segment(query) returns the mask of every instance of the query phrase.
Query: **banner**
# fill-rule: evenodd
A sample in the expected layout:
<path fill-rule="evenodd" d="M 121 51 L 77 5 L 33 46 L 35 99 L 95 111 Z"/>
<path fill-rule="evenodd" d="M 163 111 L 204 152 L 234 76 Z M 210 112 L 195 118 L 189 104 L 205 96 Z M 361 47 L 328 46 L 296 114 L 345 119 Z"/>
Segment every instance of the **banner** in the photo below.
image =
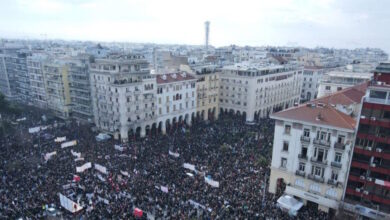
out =
<path fill-rule="evenodd" d="M 59 192 L 60 202 L 61 206 L 65 208 L 67 210 L 73 213 L 77 212 L 83 209 L 83 207 L 76 203 L 71 200 L 65 196 L 60 193 Z"/>
<path fill-rule="evenodd" d="M 107 170 L 106 167 L 102 166 L 98 164 L 93 165 L 95 166 L 95 169 L 104 174 L 107 174 Z"/>
<path fill-rule="evenodd" d="M 215 181 L 210 178 L 204 177 L 206 183 L 207 183 L 213 187 L 217 187 L 218 189 L 219 185 L 219 182 L 217 181 Z"/>
<path fill-rule="evenodd" d="M 195 202 L 195 201 L 191 199 L 187 201 L 196 208 L 199 209 L 199 208 L 206 209 L 206 207 L 205 206 L 200 204 L 200 203 Z"/>
<path fill-rule="evenodd" d="M 58 137 L 54 139 L 56 140 L 53 140 L 58 143 L 60 143 L 66 141 L 66 136 L 62 137 Z"/>
<path fill-rule="evenodd" d="M 115 150 L 123 151 L 125 149 L 119 145 L 114 145 Z"/>
<path fill-rule="evenodd" d="M 379 179 L 375 179 L 375 184 L 381 185 L 386 187 L 390 188 L 390 182 L 388 181 L 381 180 Z"/>
<path fill-rule="evenodd" d="M 27 120 L 26 119 L 26 117 L 21 118 L 15 120 L 18 122 Z"/>
<path fill-rule="evenodd" d="M 120 171 L 121 174 L 125 176 L 130 177 L 129 173 L 126 171 Z"/>
<path fill-rule="evenodd" d="M 98 195 L 98 200 L 99 202 L 102 201 L 105 203 L 103 204 L 109 205 L 109 201 L 106 199 L 99 196 Z"/>
<path fill-rule="evenodd" d="M 39 132 L 41 130 L 40 126 L 37 127 L 29 128 L 29 133 L 31 134 Z"/>
<path fill-rule="evenodd" d="M 57 154 L 55 150 L 54 152 L 48 153 L 45 154 L 44 159 L 47 161 L 53 156 Z"/>
<path fill-rule="evenodd" d="M 65 142 L 61 144 L 61 148 L 64 148 L 77 145 L 77 141 L 76 140 L 72 140 L 74 141 Z"/>
<path fill-rule="evenodd" d="M 106 178 L 104 178 L 99 174 L 96 176 L 103 182 L 107 181 L 104 179 Z"/>
<path fill-rule="evenodd" d="M 193 177 L 195 176 L 191 173 L 187 173 L 185 174 L 191 177 Z"/>
<path fill-rule="evenodd" d="M 162 192 L 167 193 L 168 193 L 168 187 L 164 186 L 161 186 L 160 188 Z"/>
<path fill-rule="evenodd" d="M 190 164 L 188 163 L 184 163 L 183 166 L 185 168 L 196 172 L 195 165 Z"/>
<path fill-rule="evenodd" d="M 74 160 L 75 162 L 80 161 L 84 161 L 84 158 L 77 158 Z"/>
<path fill-rule="evenodd" d="M 78 158 L 82 157 L 81 156 L 81 153 L 75 152 L 72 150 L 71 151 L 72 155 Z"/>
<path fill-rule="evenodd" d="M 92 166 L 91 162 L 87 162 L 89 163 L 86 163 L 83 165 L 79 167 L 76 167 L 76 172 L 81 173 L 79 172 L 83 172 L 88 169 L 92 167 Z"/>
<path fill-rule="evenodd" d="M 177 158 L 181 155 L 178 153 L 176 153 L 169 151 L 169 155 L 170 155 L 172 156 Z"/>

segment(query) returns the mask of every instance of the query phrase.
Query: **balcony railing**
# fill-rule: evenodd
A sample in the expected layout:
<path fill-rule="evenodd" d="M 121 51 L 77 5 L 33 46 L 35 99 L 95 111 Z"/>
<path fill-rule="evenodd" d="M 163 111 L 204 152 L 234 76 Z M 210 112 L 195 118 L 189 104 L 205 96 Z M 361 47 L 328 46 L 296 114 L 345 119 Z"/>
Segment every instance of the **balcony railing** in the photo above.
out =
<path fill-rule="evenodd" d="M 328 141 L 318 139 L 314 139 L 313 141 L 313 145 L 314 144 L 322 146 L 327 147 L 329 148 L 330 146 L 330 142 Z"/>
<path fill-rule="evenodd" d="M 301 136 L 300 140 L 305 143 L 310 143 L 310 137 L 302 136 Z"/>
<path fill-rule="evenodd" d="M 306 160 L 308 159 L 307 156 L 308 155 L 299 154 L 298 157 L 299 159 Z"/>
<path fill-rule="evenodd" d="M 309 173 L 308 178 L 312 180 L 320 183 L 324 183 L 324 178 L 322 177 L 320 177 L 310 174 Z"/>
<path fill-rule="evenodd" d="M 336 149 L 345 150 L 345 144 L 344 143 L 340 143 L 336 142 L 334 145 L 335 150 Z"/>
<path fill-rule="evenodd" d="M 341 168 L 342 166 L 342 164 L 338 162 L 333 162 L 332 160 L 331 165 L 332 166 L 337 168 Z"/>
<path fill-rule="evenodd" d="M 343 184 L 341 182 L 330 179 L 329 178 L 327 182 L 330 186 L 331 185 L 338 187 L 341 186 L 339 187 L 343 187 Z"/>
<path fill-rule="evenodd" d="M 305 177 L 305 175 L 306 175 L 304 171 L 296 170 L 296 175 L 299 176 Z"/>
<path fill-rule="evenodd" d="M 311 162 L 316 163 L 322 165 L 327 165 L 327 161 L 326 160 L 322 160 L 311 157 L 310 160 Z"/>

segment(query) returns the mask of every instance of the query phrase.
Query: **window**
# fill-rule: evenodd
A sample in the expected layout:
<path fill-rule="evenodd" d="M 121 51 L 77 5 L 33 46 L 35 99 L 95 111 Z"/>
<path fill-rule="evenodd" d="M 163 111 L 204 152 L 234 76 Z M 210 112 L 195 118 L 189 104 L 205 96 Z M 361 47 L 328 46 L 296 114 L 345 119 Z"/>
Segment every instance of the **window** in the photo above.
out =
<path fill-rule="evenodd" d="M 297 186 L 304 188 L 305 184 L 304 186 L 304 180 L 300 179 L 296 179 L 295 184 Z"/>
<path fill-rule="evenodd" d="M 305 170 L 305 163 L 299 163 L 299 171 L 300 171 L 304 172 Z"/>
<path fill-rule="evenodd" d="M 159 109 L 159 115 L 163 114 L 162 113 L 162 109 L 160 107 Z"/>
<path fill-rule="evenodd" d="M 287 166 L 287 159 L 285 158 L 281 158 L 281 168 L 286 168 Z"/>
<path fill-rule="evenodd" d="M 317 184 L 311 184 L 310 186 L 310 190 L 316 192 L 320 192 L 321 190 L 320 186 Z"/>
<path fill-rule="evenodd" d="M 286 134 L 290 134 L 291 130 L 291 125 L 285 125 L 285 128 L 284 133 Z"/>
<path fill-rule="evenodd" d="M 339 143 L 343 144 L 345 139 L 345 136 L 341 135 L 339 135 L 337 141 L 337 143 Z"/>
<path fill-rule="evenodd" d="M 306 147 L 302 147 L 301 154 L 302 157 L 306 157 L 307 155 L 307 148 Z"/>
<path fill-rule="evenodd" d="M 288 152 L 289 144 L 289 142 L 285 141 L 283 143 L 283 151 L 284 151 Z"/>
<path fill-rule="evenodd" d="M 387 93 L 383 91 L 379 91 L 371 90 L 370 93 L 370 98 L 385 99 L 386 97 L 386 95 Z"/>
<path fill-rule="evenodd" d="M 315 166 L 312 166 L 312 170 L 311 174 L 318 177 L 323 177 L 324 173 L 324 168 L 319 167 Z"/>
<path fill-rule="evenodd" d="M 331 188 L 327 190 L 326 193 L 327 196 L 335 198 L 337 197 L 337 191 Z"/>
<path fill-rule="evenodd" d="M 331 178 L 333 181 L 337 181 L 338 179 L 338 172 L 334 170 L 332 170 L 332 173 Z"/>
<path fill-rule="evenodd" d="M 335 157 L 335 162 L 340 163 L 341 163 L 341 159 L 342 155 L 341 153 L 336 152 Z"/>
<path fill-rule="evenodd" d="M 310 137 L 310 130 L 308 129 L 304 129 L 303 135 L 305 136 L 303 137 Z"/>
<path fill-rule="evenodd" d="M 330 91 L 331 89 L 331 87 L 330 86 L 326 86 L 325 89 L 325 90 Z"/>
<path fill-rule="evenodd" d="M 166 112 L 169 113 L 169 106 L 166 107 Z"/>

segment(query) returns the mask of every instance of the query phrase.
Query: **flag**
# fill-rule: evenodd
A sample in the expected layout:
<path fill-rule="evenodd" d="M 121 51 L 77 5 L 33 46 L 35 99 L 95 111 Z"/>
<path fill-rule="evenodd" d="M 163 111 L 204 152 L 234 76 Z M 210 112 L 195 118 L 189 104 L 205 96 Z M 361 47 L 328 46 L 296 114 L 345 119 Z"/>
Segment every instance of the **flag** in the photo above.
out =
<path fill-rule="evenodd" d="M 141 218 L 143 215 L 143 211 L 141 209 L 137 208 L 135 208 L 133 212 L 133 215 L 138 218 Z"/>
<path fill-rule="evenodd" d="M 73 181 L 75 182 L 79 182 L 81 180 L 80 176 L 76 175 L 73 176 Z"/>

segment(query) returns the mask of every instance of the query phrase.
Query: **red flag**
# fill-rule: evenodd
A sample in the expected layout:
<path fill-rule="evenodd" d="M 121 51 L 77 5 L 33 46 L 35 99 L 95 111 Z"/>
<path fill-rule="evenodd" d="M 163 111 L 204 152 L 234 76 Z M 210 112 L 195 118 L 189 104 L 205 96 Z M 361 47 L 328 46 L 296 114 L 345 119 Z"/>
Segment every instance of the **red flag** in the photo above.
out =
<path fill-rule="evenodd" d="M 143 211 L 141 209 L 137 208 L 135 208 L 133 214 L 135 217 L 140 218 L 143 216 Z"/>
<path fill-rule="evenodd" d="M 73 181 L 75 182 L 79 182 L 81 180 L 80 176 L 76 175 L 73 176 Z"/>

